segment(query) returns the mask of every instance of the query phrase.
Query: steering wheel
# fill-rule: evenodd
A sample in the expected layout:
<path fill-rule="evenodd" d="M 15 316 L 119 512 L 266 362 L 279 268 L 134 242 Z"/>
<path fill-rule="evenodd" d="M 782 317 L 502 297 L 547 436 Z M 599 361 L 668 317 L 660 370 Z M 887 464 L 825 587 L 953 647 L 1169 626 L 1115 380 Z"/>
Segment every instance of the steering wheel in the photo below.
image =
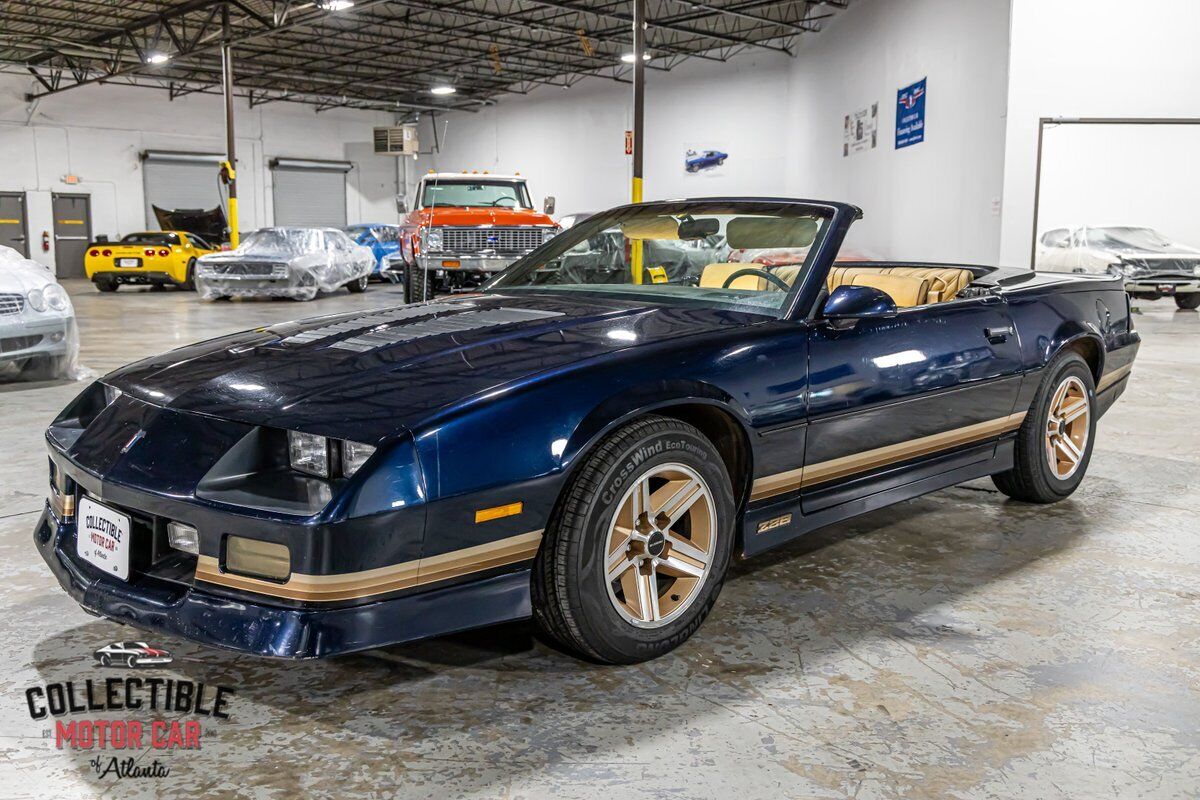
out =
<path fill-rule="evenodd" d="M 494 207 L 510 207 L 514 208 L 519 204 L 516 198 L 505 196 L 497 198 L 486 205 Z"/>
<path fill-rule="evenodd" d="M 790 291 L 791 287 L 784 281 L 780 278 L 765 270 L 750 268 L 744 268 L 735 271 L 727 277 L 723 283 L 721 288 L 729 288 L 732 282 L 741 277 L 751 275 L 760 277 L 773 284 L 783 291 Z"/>

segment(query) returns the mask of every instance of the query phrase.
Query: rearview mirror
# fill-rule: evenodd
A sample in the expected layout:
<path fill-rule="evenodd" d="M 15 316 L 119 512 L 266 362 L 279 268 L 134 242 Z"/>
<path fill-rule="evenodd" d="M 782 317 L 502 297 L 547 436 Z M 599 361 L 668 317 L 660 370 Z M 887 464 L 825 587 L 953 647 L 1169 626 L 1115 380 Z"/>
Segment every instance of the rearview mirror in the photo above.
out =
<path fill-rule="evenodd" d="M 556 207 L 556 198 L 553 196 L 548 196 L 544 198 L 544 213 L 548 215 L 553 215 Z"/>
<path fill-rule="evenodd" d="M 895 316 L 899 311 L 892 297 L 875 287 L 843 285 L 836 288 L 831 292 L 822 309 L 822 317 L 838 328 L 851 327 L 858 319 L 886 318 Z"/>

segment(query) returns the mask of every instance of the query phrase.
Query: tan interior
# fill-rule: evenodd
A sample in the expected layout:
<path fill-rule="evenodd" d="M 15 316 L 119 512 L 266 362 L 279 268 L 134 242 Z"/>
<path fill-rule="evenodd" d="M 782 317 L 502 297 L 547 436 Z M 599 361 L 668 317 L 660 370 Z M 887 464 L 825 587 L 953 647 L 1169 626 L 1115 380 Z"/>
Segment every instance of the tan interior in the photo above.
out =
<path fill-rule="evenodd" d="M 744 269 L 764 270 L 763 264 L 730 262 L 728 263 L 715 263 L 707 265 L 701 274 L 700 287 L 705 288 L 722 288 L 726 279 L 736 271 Z M 762 291 L 771 286 L 765 279 L 756 275 L 744 275 L 734 280 L 728 288 L 740 290 Z"/>
<path fill-rule="evenodd" d="M 959 292 L 974 280 L 973 272 L 966 269 L 950 267 L 841 267 L 835 266 L 830 271 L 827 281 L 827 288 L 831 291 L 839 285 L 875 285 L 851 281 L 849 276 L 859 274 L 873 274 L 889 276 L 900 276 L 928 280 L 928 293 L 918 305 L 950 301 L 956 298 Z"/>
<path fill-rule="evenodd" d="M 889 294 L 899 307 L 911 307 L 953 300 L 975 278 L 970 270 L 950 267 L 834 267 L 830 270 L 826 287 L 831 291 L 841 285 L 871 286 Z M 753 263 L 717 263 L 706 266 L 701 276 L 700 287 L 720 288 L 729 276 L 740 269 L 767 269 L 764 265 Z M 747 275 L 737 278 L 729 288 L 756 291 L 779 289 L 759 276 Z M 768 269 L 771 274 L 791 285 L 800 274 L 802 267 L 797 265 Z"/>

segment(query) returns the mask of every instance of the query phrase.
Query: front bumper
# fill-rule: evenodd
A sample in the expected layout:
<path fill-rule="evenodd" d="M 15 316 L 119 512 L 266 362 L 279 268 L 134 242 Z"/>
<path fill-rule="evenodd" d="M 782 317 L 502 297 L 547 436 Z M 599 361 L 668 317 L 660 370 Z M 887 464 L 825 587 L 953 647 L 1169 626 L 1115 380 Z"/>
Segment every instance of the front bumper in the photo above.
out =
<path fill-rule="evenodd" d="M 430 254 L 420 255 L 416 257 L 417 266 L 423 270 L 446 270 L 484 272 L 492 273 L 502 271 L 520 258 L 523 254 L 509 255 L 462 255 L 450 253 L 442 253 L 436 255 Z"/>
<path fill-rule="evenodd" d="M 1139 278 L 1135 280 L 1126 279 L 1124 286 L 1125 292 L 1133 294 L 1162 295 L 1187 294 L 1200 292 L 1200 279 L 1192 280 L 1181 280 L 1177 278 L 1170 278 L 1159 280 L 1151 278 Z"/>
<path fill-rule="evenodd" d="M 66 355 L 69 351 L 69 340 L 68 335 L 71 317 L 51 317 L 47 319 L 28 320 L 33 312 L 26 311 L 11 317 L 0 317 L 0 362 L 20 360 L 33 357 Z"/>
<path fill-rule="evenodd" d="M 125 582 L 103 573 L 75 556 L 75 524 L 69 521 L 60 523 L 47 505 L 34 531 L 34 543 L 62 587 L 89 613 L 153 632 L 181 637 L 204 645 L 268 657 L 303 659 L 327 657 L 396 644 L 530 616 L 530 571 L 526 569 L 447 588 L 350 607 L 298 609 L 222 597 L 197 588 L 142 575 Z"/>

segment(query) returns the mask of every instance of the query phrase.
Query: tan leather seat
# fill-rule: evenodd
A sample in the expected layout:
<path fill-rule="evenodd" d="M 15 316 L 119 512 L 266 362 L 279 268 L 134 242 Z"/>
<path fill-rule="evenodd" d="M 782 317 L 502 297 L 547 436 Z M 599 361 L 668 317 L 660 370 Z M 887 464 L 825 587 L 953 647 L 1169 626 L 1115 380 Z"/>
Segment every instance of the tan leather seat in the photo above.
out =
<path fill-rule="evenodd" d="M 761 264 L 749 263 L 729 262 L 731 263 L 715 263 L 707 265 L 702 272 L 699 285 L 703 288 L 722 288 L 730 275 L 742 269 L 751 269 L 764 270 Z M 739 290 L 764 291 L 766 282 L 762 277 L 755 275 L 744 275 L 735 279 L 727 288 Z"/>
<path fill-rule="evenodd" d="M 839 285 L 869 285 L 850 281 L 853 275 L 869 274 L 927 280 L 928 289 L 923 302 L 918 304 L 945 302 L 955 299 L 958 293 L 975 279 L 971 270 L 949 267 L 873 267 L 835 266 L 830 271 L 827 281 L 827 288 L 831 291 Z"/>
<path fill-rule="evenodd" d="M 928 302 L 929 280 L 899 275 L 861 272 L 851 276 L 845 285 L 866 286 L 878 289 L 889 295 L 898 307 L 907 308 L 924 305 Z"/>

